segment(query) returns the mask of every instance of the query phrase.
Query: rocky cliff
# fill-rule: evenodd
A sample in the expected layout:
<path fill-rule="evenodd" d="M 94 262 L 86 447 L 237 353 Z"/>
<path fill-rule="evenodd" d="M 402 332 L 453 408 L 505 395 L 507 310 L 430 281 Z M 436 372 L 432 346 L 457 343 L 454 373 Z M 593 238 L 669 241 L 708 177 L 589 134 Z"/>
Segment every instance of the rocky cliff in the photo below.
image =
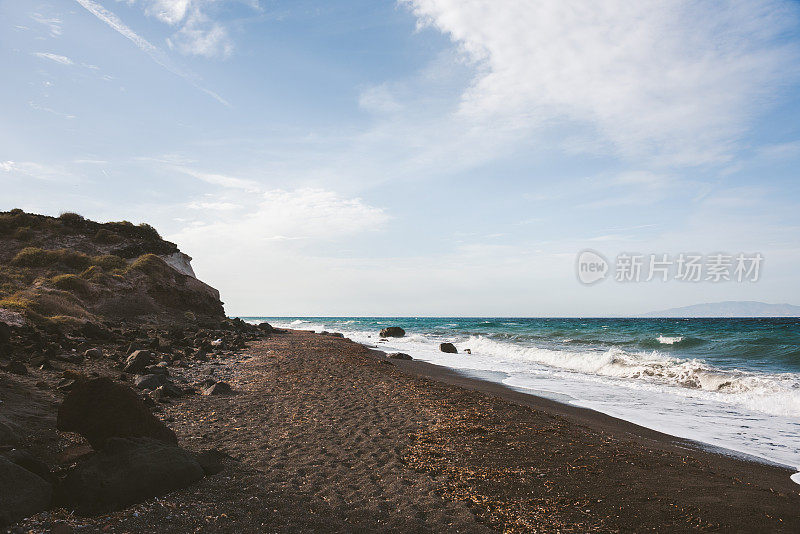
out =
<path fill-rule="evenodd" d="M 51 217 L 14 210 L 0 213 L 0 321 L 13 325 L 32 324 L 43 327 L 64 330 L 87 328 L 105 323 L 172 324 L 213 325 L 224 319 L 224 309 L 217 290 L 196 279 L 188 256 L 179 251 L 175 244 L 162 239 L 154 227 L 123 222 L 96 223 L 71 212 Z"/>

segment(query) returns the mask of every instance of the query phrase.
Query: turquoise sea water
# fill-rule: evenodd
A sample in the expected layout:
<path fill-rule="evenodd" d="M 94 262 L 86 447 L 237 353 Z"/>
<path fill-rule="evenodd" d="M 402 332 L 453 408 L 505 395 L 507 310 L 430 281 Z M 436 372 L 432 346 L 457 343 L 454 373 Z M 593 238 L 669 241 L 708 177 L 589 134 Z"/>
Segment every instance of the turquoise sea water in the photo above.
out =
<path fill-rule="evenodd" d="M 340 317 L 336 318 L 293 317 L 243 318 L 255 322 L 265 320 L 280 327 L 341 332 L 356 341 L 391 351 L 402 351 L 420 359 L 499 381 L 516 388 L 594 409 L 662 431 L 789 466 L 800 467 L 800 318 L 711 319 L 487 318 Z M 404 338 L 381 340 L 377 332 L 387 326 L 400 326 L 408 332 Z M 444 354 L 437 347 L 443 341 L 454 342 L 460 354 Z"/>

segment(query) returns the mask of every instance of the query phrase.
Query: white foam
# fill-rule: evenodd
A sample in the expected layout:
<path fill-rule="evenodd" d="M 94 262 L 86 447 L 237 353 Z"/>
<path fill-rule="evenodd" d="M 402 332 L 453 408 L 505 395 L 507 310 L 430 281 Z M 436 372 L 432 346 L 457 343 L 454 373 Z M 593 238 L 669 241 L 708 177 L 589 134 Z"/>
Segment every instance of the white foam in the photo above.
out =
<path fill-rule="evenodd" d="M 672 345 L 673 344 L 681 342 L 684 338 L 681 336 L 670 337 L 666 336 L 659 336 L 657 339 L 659 343 L 664 344 Z"/>

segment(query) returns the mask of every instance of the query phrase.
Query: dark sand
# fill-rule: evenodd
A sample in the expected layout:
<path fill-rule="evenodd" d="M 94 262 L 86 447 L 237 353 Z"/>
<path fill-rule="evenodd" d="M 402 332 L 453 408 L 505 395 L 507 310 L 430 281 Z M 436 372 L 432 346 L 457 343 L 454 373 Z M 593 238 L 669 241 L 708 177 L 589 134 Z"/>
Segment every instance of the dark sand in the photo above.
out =
<path fill-rule="evenodd" d="M 519 393 L 496 384 L 462 377 L 448 370 L 420 362 L 386 361 L 381 353 L 341 338 L 293 331 L 254 343 L 236 359 L 192 371 L 200 374 L 216 368 L 215 376 L 229 380 L 238 393 L 232 396 L 188 397 L 164 406 L 166 418 L 185 447 L 196 451 L 214 447 L 234 457 L 225 470 L 191 487 L 113 514 L 82 519 L 62 510 L 36 516 L 18 525 L 22 530 L 47 528 L 58 522 L 82 527 L 81 532 L 427 532 L 590 532 L 695 531 L 800 532 L 800 487 L 789 480 L 789 470 L 704 451 L 693 444 L 594 412 Z M 60 435 L 58 448 L 64 448 L 71 437 Z"/>

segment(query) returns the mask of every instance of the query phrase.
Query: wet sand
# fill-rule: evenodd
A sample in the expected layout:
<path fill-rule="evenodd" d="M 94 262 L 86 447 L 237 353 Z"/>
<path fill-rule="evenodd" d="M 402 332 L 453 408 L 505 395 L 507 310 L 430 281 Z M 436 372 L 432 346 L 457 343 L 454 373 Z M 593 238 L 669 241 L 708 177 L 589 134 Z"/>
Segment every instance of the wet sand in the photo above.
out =
<path fill-rule="evenodd" d="M 520 393 L 493 383 L 464 377 L 446 369 L 421 362 L 387 360 L 384 354 L 342 338 L 298 331 L 289 331 L 252 344 L 233 361 L 207 367 L 230 382 L 237 393 L 231 396 L 192 396 L 164 405 L 164 417 L 188 450 L 219 449 L 232 457 L 222 472 L 202 480 L 197 485 L 110 515 L 79 518 L 64 510 L 41 514 L 20 524 L 20 528 L 46 529 L 56 522 L 82 527 L 81 532 L 148 532 L 167 529 L 173 532 L 606 532 L 681 531 L 800 532 L 800 487 L 789 480 L 789 470 L 704 451 L 693 444 L 591 411 Z"/>

